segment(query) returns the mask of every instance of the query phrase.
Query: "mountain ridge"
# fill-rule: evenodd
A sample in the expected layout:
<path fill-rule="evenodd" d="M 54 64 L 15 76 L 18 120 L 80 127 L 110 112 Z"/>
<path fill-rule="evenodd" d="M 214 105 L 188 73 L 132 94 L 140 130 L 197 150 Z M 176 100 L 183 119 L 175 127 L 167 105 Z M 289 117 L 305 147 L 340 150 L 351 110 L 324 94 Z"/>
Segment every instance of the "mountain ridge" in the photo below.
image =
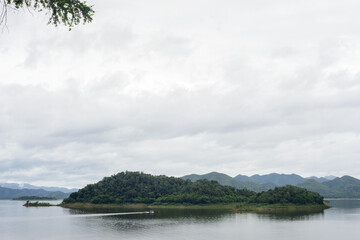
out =
<path fill-rule="evenodd" d="M 259 192 L 278 187 L 287 185 L 291 185 L 307 189 L 307 190 L 319 193 L 328 198 L 360 198 L 360 180 L 351 176 L 336 177 L 332 176 L 320 177 L 314 177 L 305 178 L 296 174 L 282 174 L 274 173 L 263 175 L 256 174 L 249 177 L 248 176 L 239 174 L 233 178 L 225 174 L 214 172 L 202 175 L 192 174 L 181 177 L 184 179 L 190 179 L 192 182 L 200 179 L 205 179 L 218 181 L 220 184 L 232 186 L 239 189 L 245 188 L 254 191 Z M 224 175 L 227 176 L 224 180 Z M 233 181 L 234 179 L 238 181 Z"/>
<path fill-rule="evenodd" d="M 66 193 L 69 193 L 74 192 L 79 190 L 76 188 L 70 188 L 72 189 L 61 187 L 53 187 L 39 186 L 33 185 L 26 183 L 21 183 L 23 184 L 17 183 L 0 183 L 0 187 L 8 188 L 12 189 L 16 189 L 20 190 L 21 189 L 42 189 L 48 191 L 58 191 Z"/>
<path fill-rule="evenodd" d="M 48 191 L 41 189 L 15 189 L 0 187 L 0 199 L 5 200 L 5 199 L 9 199 L 18 198 L 24 196 L 32 196 L 45 197 L 49 197 L 58 199 L 62 199 L 66 198 L 71 194 L 58 191 Z"/>
<path fill-rule="evenodd" d="M 203 179 L 212 180 L 216 181 L 223 185 L 230 186 L 234 187 L 238 189 L 246 189 L 251 190 L 256 192 L 260 192 L 268 190 L 269 188 L 260 184 L 253 182 L 246 182 L 240 181 L 227 175 L 223 173 L 215 172 L 211 172 L 206 174 L 201 175 L 195 174 L 186 175 L 179 178 L 186 180 L 190 180 L 193 182 Z"/>

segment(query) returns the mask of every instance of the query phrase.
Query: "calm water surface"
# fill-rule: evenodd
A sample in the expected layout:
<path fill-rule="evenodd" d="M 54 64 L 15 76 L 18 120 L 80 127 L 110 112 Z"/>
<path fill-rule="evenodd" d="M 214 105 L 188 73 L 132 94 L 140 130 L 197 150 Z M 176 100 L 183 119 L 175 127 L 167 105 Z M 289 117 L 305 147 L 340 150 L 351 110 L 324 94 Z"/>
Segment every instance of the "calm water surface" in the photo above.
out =
<path fill-rule="evenodd" d="M 218 240 L 237 239 L 264 239 L 269 240 L 288 239 L 325 239 L 329 240 L 336 239 L 356 240 L 360 239 L 360 200 L 335 200 L 329 201 L 333 208 L 314 213 L 296 213 L 288 214 L 284 213 L 272 214 L 234 213 L 217 210 L 156 210 L 154 214 L 130 215 L 115 215 L 91 214 L 57 207 L 27 208 L 21 205 L 25 202 L 1 200 L 0 205 L 0 240 L 49 239 L 144 239 L 165 240 L 172 239 L 203 239 L 209 240 L 214 239 Z"/>

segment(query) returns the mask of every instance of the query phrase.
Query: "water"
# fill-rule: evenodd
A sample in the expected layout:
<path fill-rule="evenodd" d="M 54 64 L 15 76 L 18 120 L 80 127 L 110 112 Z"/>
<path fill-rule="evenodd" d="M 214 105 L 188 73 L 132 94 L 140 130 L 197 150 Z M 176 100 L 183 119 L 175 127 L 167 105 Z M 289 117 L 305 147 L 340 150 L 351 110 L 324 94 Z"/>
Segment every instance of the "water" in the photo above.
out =
<path fill-rule="evenodd" d="M 75 239 L 153 239 L 159 240 L 196 239 L 205 240 L 250 239 L 283 240 L 325 239 L 330 240 L 335 239 L 358 240 L 360 236 L 360 200 L 330 200 L 331 209 L 311 213 L 307 212 L 266 214 L 244 213 L 234 213 L 218 210 L 171 210 L 161 209 L 155 210 L 155 214 L 123 215 L 113 215 L 93 213 L 89 213 L 57 207 L 26 208 L 21 205 L 25 202 L 1 200 L 0 205 L 0 239 L 4 240 Z"/>

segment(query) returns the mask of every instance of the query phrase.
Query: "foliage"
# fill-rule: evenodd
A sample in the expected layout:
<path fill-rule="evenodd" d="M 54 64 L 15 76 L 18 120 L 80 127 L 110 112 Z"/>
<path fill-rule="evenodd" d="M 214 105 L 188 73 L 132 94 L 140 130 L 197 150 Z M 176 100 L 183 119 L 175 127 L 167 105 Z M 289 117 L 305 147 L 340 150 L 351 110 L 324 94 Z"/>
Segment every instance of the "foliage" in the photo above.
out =
<path fill-rule="evenodd" d="M 149 204 L 153 203 L 157 204 L 164 203 L 199 204 L 217 203 L 240 202 L 246 201 L 248 197 L 255 193 L 247 190 L 238 190 L 229 186 L 221 186 L 217 181 L 200 180 L 194 183 L 189 180 L 184 180 L 179 178 L 163 176 L 154 176 L 147 174 L 136 172 L 122 172 L 110 177 L 106 177 L 101 181 L 96 184 L 89 185 L 75 193 L 72 193 L 69 198 L 63 200 L 64 203 L 83 202 L 98 204 L 111 203 L 145 203 Z"/>
<path fill-rule="evenodd" d="M 19 9 L 25 7 L 34 9 L 39 12 L 44 10 L 48 12 L 50 15 L 48 23 L 57 26 L 60 24 L 67 26 L 72 27 L 79 24 L 82 20 L 84 24 L 92 21 L 92 17 L 94 13 L 94 11 L 91 6 L 86 5 L 86 2 L 82 2 L 79 0 L 3 0 L 3 8 L 0 14 L 0 25 L 5 21 L 6 24 L 7 15 L 7 11 L 10 6 L 15 9 Z"/>
<path fill-rule="evenodd" d="M 77 192 L 71 194 L 69 198 L 64 199 L 63 203 L 78 203 L 109 204 L 113 203 L 117 204 L 130 203 L 161 204 L 203 204 L 230 203 L 234 202 L 241 203 L 249 202 L 254 203 L 284 203 L 307 204 L 317 203 L 322 204 L 323 199 L 319 194 L 310 192 L 293 186 L 289 186 L 256 194 L 255 192 L 244 189 L 240 190 L 230 186 L 224 186 L 215 181 L 210 181 L 205 179 L 201 179 L 195 182 L 174 177 L 158 176 L 136 172 L 122 172 L 110 177 L 106 177 L 101 181 L 95 184 L 91 184 L 82 189 Z"/>
<path fill-rule="evenodd" d="M 282 187 L 277 187 L 274 189 L 269 190 L 265 192 L 259 193 L 249 199 L 249 203 L 260 203 L 275 204 L 279 203 L 286 204 L 290 203 L 297 204 L 323 204 L 323 198 L 320 194 L 308 191 L 308 190 L 289 185 Z"/>

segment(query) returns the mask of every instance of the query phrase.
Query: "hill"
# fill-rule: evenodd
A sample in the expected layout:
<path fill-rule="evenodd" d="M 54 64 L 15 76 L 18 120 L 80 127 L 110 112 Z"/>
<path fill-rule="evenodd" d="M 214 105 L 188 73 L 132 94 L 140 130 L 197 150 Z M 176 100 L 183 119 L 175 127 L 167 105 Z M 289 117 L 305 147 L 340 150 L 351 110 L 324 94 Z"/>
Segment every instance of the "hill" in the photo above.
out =
<path fill-rule="evenodd" d="M 338 177 L 333 180 L 322 183 L 333 191 L 339 193 L 328 196 L 331 197 L 340 197 L 355 198 L 359 198 L 360 196 L 360 180 L 352 177 L 350 176 L 344 176 L 340 178 Z"/>
<path fill-rule="evenodd" d="M 265 192 L 260 193 L 250 198 L 249 202 L 254 203 L 266 203 L 270 204 L 281 203 L 286 204 L 290 203 L 297 204 L 308 204 L 309 202 L 315 204 L 323 204 L 323 198 L 320 194 L 312 192 L 302 188 L 295 187 L 295 186 L 288 185 L 283 187 L 277 187 L 274 189 L 269 190 Z"/>
<path fill-rule="evenodd" d="M 299 187 L 305 188 L 311 191 L 317 192 L 328 198 L 360 198 L 360 180 L 349 176 L 344 176 L 340 178 L 338 177 L 332 180 L 321 183 L 317 182 L 313 180 L 307 180 L 306 182 L 296 185 Z"/>
<path fill-rule="evenodd" d="M 244 175 L 238 175 L 234 178 L 243 181 L 254 182 L 260 184 L 272 183 L 273 184 L 277 186 L 294 185 L 306 181 L 306 179 L 296 174 L 286 174 L 270 173 L 272 174 L 260 175 L 257 174 L 250 177 L 248 177 Z"/>
<path fill-rule="evenodd" d="M 311 179 L 301 183 L 297 184 L 296 186 L 307 189 L 307 190 L 311 191 L 316 192 L 326 197 L 330 196 L 336 193 L 337 192 L 335 192 L 325 185 L 315 180 Z"/>
<path fill-rule="evenodd" d="M 238 189 L 248 189 L 257 192 L 265 191 L 280 186 L 291 185 L 307 189 L 307 190 L 316 192 L 328 198 L 360 198 L 360 180 L 350 176 L 336 177 L 332 176 L 322 177 L 314 177 L 304 178 L 296 174 L 282 174 L 274 173 L 263 175 L 259 175 L 257 174 L 250 177 L 240 174 L 233 178 L 225 174 L 214 172 L 202 175 L 193 174 L 184 176 L 181 178 L 193 181 L 201 179 L 205 179 L 217 181 L 221 184 L 224 185 L 232 186 Z"/>
<path fill-rule="evenodd" d="M 91 184 L 82 189 L 72 194 L 62 202 L 66 203 L 81 202 L 98 204 L 115 203 L 121 204 L 122 203 L 188 203 L 192 204 L 207 203 L 245 202 L 249 196 L 255 193 L 247 190 L 239 190 L 229 186 L 224 186 L 215 181 L 201 180 L 194 182 L 173 177 L 162 176 L 154 176 L 147 174 L 136 172 L 122 172 L 110 177 L 106 177 L 101 181 L 95 184 Z"/>
<path fill-rule="evenodd" d="M 194 174 L 188 175 L 181 177 L 183 179 L 187 180 L 187 179 L 192 181 L 193 182 L 194 182 L 201 179 L 205 179 L 219 182 L 221 185 L 225 185 L 234 187 L 237 189 L 246 189 L 257 192 L 265 191 L 271 188 L 272 187 L 268 187 L 268 185 L 263 186 L 263 185 L 252 182 L 243 182 L 229 176 L 225 174 L 216 172 L 212 172 L 207 174 L 201 175 Z"/>
<path fill-rule="evenodd" d="M 337 177 L 328 176 L 326 177 L 320 177 L 312 176 L 310 177 L 305 178 L 307 179 L 311 179 L 321 183 L 331 180 L 332 180 Z"/>
<path fill-rule="evenodd" d="M 24 196 L 31 196 L 46 197 L 59 199 L 63 199 L 68 197 L 70 193 L 65 193 L 58 191 L 53 192 L 44 190 L 42 189 L 12 189 L 8 188 L 0 187 L 0 199 L 9 199 L 18 198 Z"/>
<path fill-rule="evenodd" d="M 270 203 L 313 204 L 322 204 L 323 197 L 316 193 L 310 192 L 306 190 L 292 186 L 281 187 L 257 194 L 252 191 L 235 189 L 234 187 L 221 185 L 216 181 L 210 181 L 206 179 L 201 179 L 194 182 L 175 177 L 159 176 L 136 172 L 122 172 L 110 177 L 106 177 L 102 180 L 95 184 L 91 184 L 70 195 L 69 198 L 63 200 L 63 204 L 80 203 L 105 204 L 142 203 L 149 204 L 202 204 L 225 203 L 244 203 L 248 202 L 255 203 Z"/>

